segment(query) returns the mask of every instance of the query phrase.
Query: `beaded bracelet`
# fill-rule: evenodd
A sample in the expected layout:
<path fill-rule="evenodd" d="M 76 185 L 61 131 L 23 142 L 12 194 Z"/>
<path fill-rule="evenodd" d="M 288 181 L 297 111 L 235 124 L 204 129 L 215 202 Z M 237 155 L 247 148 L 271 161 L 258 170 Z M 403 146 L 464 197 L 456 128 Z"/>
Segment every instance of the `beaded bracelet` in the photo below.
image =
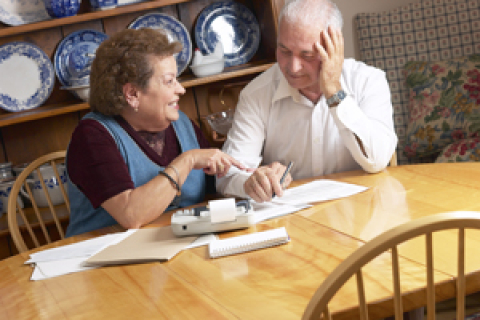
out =
<path fill-rule="evenodd" d="M 176 181 L 167 173 L 164 171 L 159 171 L 159 174 L 164 176 L 170 180 L 173 184 L 174 186 L 177 190 L 177 196 L 179 196 L 181 195 L 181 191 L 180 187 Z"/>
<path fill-rule="evenodd" d="M 178 184 L 180 187 L 181 189 L 180 180 L 180 175 L 178 170 L 174 165 L 170 164 L 165 168 L 171 168 L 175 173 L 177 178 Z"/>

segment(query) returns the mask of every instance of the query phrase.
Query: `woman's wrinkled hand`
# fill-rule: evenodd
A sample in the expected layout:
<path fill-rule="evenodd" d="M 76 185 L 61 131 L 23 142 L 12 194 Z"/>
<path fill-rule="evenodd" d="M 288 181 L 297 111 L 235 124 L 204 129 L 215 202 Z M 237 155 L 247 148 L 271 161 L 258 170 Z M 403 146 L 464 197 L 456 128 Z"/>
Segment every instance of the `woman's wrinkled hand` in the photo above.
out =
<path fill-rule="evenodd" d="M 193 169 L 202 169 L 207 174 L 212 175 L 216 175 L 220 178 L 226 175 L 230 168 L 234 166 L 242 170 L 246 170 L 245 166 L 234 158 L 218 149 L 212 148 L 210 149 L 201 149 L 189 150 L 192 154 L 193 160 Z"/>

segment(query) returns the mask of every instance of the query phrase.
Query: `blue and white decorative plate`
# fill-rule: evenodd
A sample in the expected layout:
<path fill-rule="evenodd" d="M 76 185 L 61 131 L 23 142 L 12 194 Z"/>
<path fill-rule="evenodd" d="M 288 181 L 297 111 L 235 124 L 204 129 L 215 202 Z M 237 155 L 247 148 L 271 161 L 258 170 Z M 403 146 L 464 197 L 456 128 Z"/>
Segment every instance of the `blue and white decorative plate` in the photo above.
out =
<path fill-rule="evenodd" d="M 140 29 L 144 28 L 161 29 L 165 30 L 171 38 L 170 41 L 179 41 L 184 48 L 175 56 L 177 64 L 177 77 L 185 70 L 189 63 L 192 56 L 193 49 L 191 39 L 188 31 L 182 23 L 173 17 L 169 15 L 158 12 L 153 12 L 141 16 L 132 22 L 128 27 L 130 29 Z"/>
<path fill-rule="evenodd" d="M 83 29 L 72 33 L 65 37 L 59 44 L 54 56 L 54 65 L 56 74 L 59 80 L 62 85 L 68 87 L 72 86 L 85 85 L 89 84 L 90 69 L 96 50 L 102 41 L 108 38 L 107 34 L 94 30 Z"/>
<path fill-rule="evenodd" d="M 38 46 L 25 42 L 12 42 L 0 46 L 0 107 L 8 111 L 16 112 L 35 108 L 43 104 L 50 95 L 53 89 L 55 82 L 55 76 L 53 66 L 48 56 Z"/>
<path fill-rule="evenodd" d="M 201 49 L 202 54 L 209 54 L 213 52 L 218 41 L 221 41 L 224 49 L 225 67 L 247 63 L 254 55 L 258 49 L 260 41 L 260 29 L 257 20 L 251 11 L 243 5 L 232 1 L 220 1 L 212 4 L 204 8 L 198 17 L 195 27 L 195 38 L 197 46 Z"/>
<path fill-rule="evenodd" d="M 43 0 L 7 0 L 5 1 L 0 1 L 0 21 L 8 25 L 16 26 L 45 20 L 51 19 L 46 10 Z"/>

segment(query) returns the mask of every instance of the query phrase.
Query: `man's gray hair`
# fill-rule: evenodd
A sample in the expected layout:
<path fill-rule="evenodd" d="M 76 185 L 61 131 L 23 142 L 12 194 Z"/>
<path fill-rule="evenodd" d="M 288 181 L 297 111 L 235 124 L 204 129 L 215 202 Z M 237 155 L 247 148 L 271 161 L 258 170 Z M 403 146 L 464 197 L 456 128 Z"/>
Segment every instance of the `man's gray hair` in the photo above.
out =
<path fill-rule="evenodd" d="M 289 23 L 292 23 L 297 25 L 317 27 L 322 30 L 331 25 L 332 26 L 341 29 L 343 26 L 343 20 L 342 15 L 336 4 L 329 0 L 287 0 L 279 16 L 279 26 L 283 20 Z"/>

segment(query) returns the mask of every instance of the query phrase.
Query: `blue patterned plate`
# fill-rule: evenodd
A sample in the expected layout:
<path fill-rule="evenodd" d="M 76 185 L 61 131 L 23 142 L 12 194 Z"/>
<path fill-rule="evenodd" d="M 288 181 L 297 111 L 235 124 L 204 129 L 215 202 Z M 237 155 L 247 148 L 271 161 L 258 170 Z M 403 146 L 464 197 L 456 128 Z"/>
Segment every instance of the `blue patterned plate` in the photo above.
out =
<path fill-rule="evenodd" d="M 0 21 L 8 25 L 16 26 L 45 20 L 51 19 L 46 10 L 43 0 L 8 0 L 6 1 L 0 1 Z"/>
<path fill-rule="evenodd" d="M 96 51 L 101 42 L 108 38 L 107 34 L 94 30 L 83 29 L 72 33 L 65 37 L 59 44 L 54 56 L 54 62 L 55 72 L 59 80 L 62 85 L 68 87 L 72 86 L 85 85 L 89 84 L 90 66 Z"/>
<path fill-rule="evenodd" d="M 182 44 L 183 48 L 176 56 L 177 68 L 177 77 L 185 70 L 189 63 L 192 56 L 192 50 L 193 52 L 192 44 L 189 33 L 185 26 L 175 18 L 169 15 L 157 12 L 153 12 L 141 16 L 132 22 L 127 28 L 134 29 L 148 28 L 157 29 L 164 29 L 173 39 L 178 41 Z"/>
<path fill-rule="evenodd" d="M 45 102 L 52 92 L 55 82 L 55 76 L 52 64 L 48 56 L 38 46 L 25 42 L 12 42 L 0 46 L 0 107 L 8 111 L 14 111 L 14 112 L 36 108 Z"/>
<path fill-rule="evenodd" d="M 225 67 L 247 63 L 254 55 L 258 49 L 260 41 L 260 29 L 257 20 L 251 11 L 243 5 L 232 1 L 220 1 L 212 4 L 204 8 L 198 17 L 195 27 L 195 40 L 197 45 L 201 50 L 203 54 L 209 54 L 213 52 L 218 41 L 221 41 L 224 49 Z"/>

